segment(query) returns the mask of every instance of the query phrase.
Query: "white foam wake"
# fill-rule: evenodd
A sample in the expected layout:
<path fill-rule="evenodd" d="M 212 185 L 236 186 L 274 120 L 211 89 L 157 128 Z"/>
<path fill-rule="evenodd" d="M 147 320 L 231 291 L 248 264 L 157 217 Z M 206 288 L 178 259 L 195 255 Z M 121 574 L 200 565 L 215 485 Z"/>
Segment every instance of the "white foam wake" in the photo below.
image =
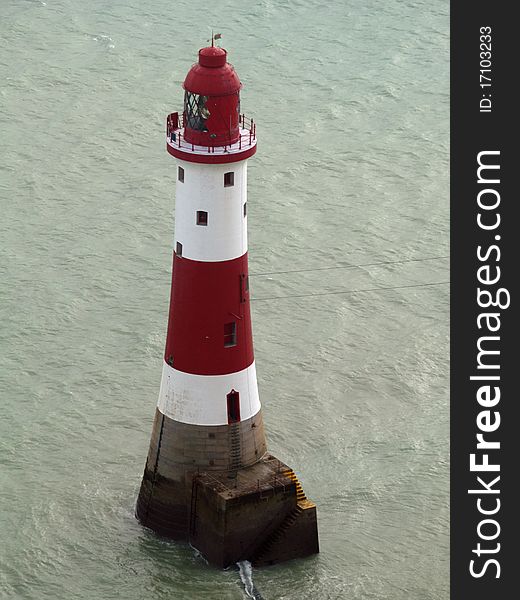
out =
<path fill-rule="evenodd" d="M 237 563 L 239 570 L 240 577 L 244 585 L 244 588 L 247 596 L 251 598 L 255 598 L 253 581 L 252 576 L 252 566 L 249 561 L 245 560 Z"/>

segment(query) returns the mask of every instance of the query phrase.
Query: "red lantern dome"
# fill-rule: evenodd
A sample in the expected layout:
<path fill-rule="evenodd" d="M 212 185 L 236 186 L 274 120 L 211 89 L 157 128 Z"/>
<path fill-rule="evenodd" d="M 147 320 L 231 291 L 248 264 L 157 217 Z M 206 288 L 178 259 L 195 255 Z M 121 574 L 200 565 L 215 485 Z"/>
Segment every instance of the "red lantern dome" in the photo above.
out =
<path fill-rule="evenodd" d="M 187 142 L 203 146 L 225 146 L 235 143 L 239 137 L 240 93 L 241 83 L 232 65 L 227 62 L 227 53 L 224 49 L 212 46 L 204 48 L 199 51 L 199 62 L 193 65 L 187 75 L 183 85 L 185 90 L 184 107 L 183 111 L 185 128 L 184 136 Z"/>

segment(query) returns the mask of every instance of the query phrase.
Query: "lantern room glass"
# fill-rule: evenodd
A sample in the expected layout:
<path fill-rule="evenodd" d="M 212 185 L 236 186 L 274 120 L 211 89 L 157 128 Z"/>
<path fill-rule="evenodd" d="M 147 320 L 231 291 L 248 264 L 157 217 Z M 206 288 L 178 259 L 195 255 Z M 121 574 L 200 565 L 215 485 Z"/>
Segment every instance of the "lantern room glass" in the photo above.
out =
<path fill-rule="evenodd" d="M 185 91 L 184 108 L 187 121 L 187 126 L 193 130 L 202 131 L 208 131 L 205 124 L 210 115 L 210 112 L 206 106 L 206 103 L 209 97 Z"/>

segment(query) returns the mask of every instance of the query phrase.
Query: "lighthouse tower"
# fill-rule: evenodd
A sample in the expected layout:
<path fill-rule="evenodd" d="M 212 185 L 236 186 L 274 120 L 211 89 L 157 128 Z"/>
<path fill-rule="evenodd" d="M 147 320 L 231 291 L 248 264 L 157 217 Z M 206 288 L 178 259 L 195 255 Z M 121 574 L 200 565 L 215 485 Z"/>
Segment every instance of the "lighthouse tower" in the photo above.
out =
<path fill-rule="evenodd" d="M 257 152 L 256 124 L 241 112 L 240 96 L 241 83 L 224 50 L 213 46 L 201 49 L 197 60 L 184 80 L 184 108 L 182 114 L 172 112 L 167 119 L 167 150 L 174 159 L 170 176 L 175 179 L 175 223 L 172 283 L 168 326 L 160 390 L 146 466 L 135 512 L 142 524 L 164 536 L 191 542 L 212 563 L 222 567 L 246 558 L 261 566 L 318 552 L 316 506 L 307 499 L 293 470 L 267 452 L 253 349 L 247 251 L 247 160 Z"/>

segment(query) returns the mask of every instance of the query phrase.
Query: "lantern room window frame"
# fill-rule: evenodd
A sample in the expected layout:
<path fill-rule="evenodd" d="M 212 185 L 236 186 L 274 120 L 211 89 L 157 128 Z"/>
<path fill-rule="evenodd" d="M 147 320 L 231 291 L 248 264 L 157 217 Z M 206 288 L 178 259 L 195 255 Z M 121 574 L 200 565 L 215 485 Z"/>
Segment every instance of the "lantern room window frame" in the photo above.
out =
<path fill-rule="evenodd" d="M 208 96 L 197 94 L 187 91 L 185 91 L 184 106 L 184 110 L 186 118 L 186 126 L 191 129 L 198 131 L 207 131 L 206 124 L 206 120 L 210 117 L 210 112 L 206 106 Z"/>

